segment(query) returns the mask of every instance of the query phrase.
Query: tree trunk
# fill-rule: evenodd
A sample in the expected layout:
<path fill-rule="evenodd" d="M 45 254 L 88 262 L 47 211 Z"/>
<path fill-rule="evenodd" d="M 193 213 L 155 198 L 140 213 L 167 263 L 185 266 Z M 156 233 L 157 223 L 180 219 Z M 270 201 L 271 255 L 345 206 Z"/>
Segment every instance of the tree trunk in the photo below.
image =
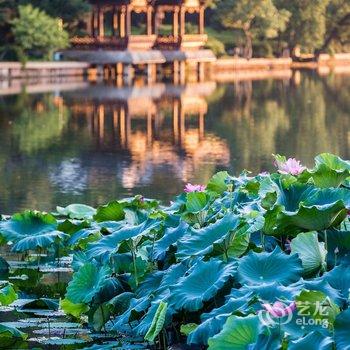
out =
<path fill-rule="evenodd" d="M 244 55 L 246 59 L 251 59 L 253 56 L 253 44 L 252 35 L 249 29 L 245 29 L 244 32 L 246 38 L 246 42 L 245 51 Z"/>
<path fill-rule="evenodd" d="M 345 25 L 346 25 L 347 21 L 350 20 L 350 13 L 347 13 L 344 17 L 343 16 L 330 32 L 325 39 L 325 40 L 323 44 L 319 49 L 315 50 L 315 55 L 318 56 L 327 49 L 330 44 L 333 40 L 339 33 L 338 32 L 339 28 Z"/>

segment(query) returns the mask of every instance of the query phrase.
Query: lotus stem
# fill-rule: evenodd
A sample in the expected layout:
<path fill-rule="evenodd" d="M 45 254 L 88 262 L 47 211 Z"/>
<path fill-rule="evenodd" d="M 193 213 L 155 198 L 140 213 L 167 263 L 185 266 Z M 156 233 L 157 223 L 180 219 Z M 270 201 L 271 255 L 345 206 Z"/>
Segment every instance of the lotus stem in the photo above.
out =
<path fill-rule="evenodd" d="M 106 322 L 103 309 L 102 304 L 100 306 L 102 316 L 103 324 L 103 328 L 105 333 L 107 333 L 105 325 L 105 320 Z"/>
<path fill-rule="evenodd" d="M 134 274 L 136 287 L 138 287 L 138 280 L 137 273 L 136 258 L 134 248 L 132 248 L 131 251 L 133 262 Z"/>
<path fill-rule="evenodd" d="M 49 338 L 51 338 L 51 332 L 50 323 L 50 319 L 51 318 L 47 317 L 48 326 Z"/>

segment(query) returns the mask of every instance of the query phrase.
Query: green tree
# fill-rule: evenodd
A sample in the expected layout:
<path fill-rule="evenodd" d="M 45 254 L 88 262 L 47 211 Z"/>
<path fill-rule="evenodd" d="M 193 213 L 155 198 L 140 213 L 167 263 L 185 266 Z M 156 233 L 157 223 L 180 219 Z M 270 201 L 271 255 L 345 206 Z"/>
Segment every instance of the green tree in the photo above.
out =
<path fill-rule="evenodd" d="M 15 40 L 15 42 L 23 58 L 26 57 L 32 52 L 39 52 L 45 59 L 51 59 L 54 51 L 58 49 L 62 49 L 68 47 L 69 43 L 69 37 L 67 32 L 62 28 L 62 24 L 59 19 L 51 18 L 44 12 L 27 4 L 26 6 L 19 6 L 19 17 L 12 20 L 12 30 Z"/>
<path fill-rule="evenodd" d="M 344 46 L 350 45 L 350 0 L 331 0 L 327 8 L 326 15 L 326 25 L 325 36 L 324 34 L 322 45 L 317 49 L 317 53 L 323 52 L 331 46 L 335 46 L 339 43 L 340 50 L 344 50 Z"/>
<path fill-rule="evenodd" d="M 33 6 L 39 8 L 44 11 L 50 16 L 55 18 L 57 17 L 61 18 L 67 27 L 71 35 L 74 35 L 78 31 L 82 29 L 85 15 L 90 10 L 90 6 L 88 0 L 38 0 L 26 0 Z"/>
<path fill-rule="evenodd" d="M 227 0 L 221 1 L 217 4 L 218 17 L 224 27 L 229 28 L 242 30 L 245 36 L 246 43 L 245 52 L 245 57 L 251 58 L 253 54 L 253 40 L 256 39 L 273 38 L 277 37 L 280 31 L 284 31 L 285 27 L 290 15 L 289 12 L 284 9 L 278 9 L 274 4 L 272 0 Z"/>
<path fill-rule="evenodd" d="M 282 35 L 282 37 L 287 43 L 292 52 L 298 46 L 305 52 L 312 52 L 322 45 L 326 30 L 326 10 L 330 0 L 314 0 L 310 1 L 300 0 L 276 0 L 277 7 L 288 10 L 291 14 L 291 16 L 286 29 Z"/>

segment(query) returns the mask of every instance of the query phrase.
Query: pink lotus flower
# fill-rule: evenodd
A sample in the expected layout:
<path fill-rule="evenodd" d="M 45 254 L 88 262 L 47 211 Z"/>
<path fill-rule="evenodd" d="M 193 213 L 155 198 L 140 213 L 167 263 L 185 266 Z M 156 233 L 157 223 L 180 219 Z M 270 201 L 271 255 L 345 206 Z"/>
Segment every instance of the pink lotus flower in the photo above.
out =
<path fill-rule="evenodd" d="M 268 313 L 274 317 L 278 317 L 279 318 L 287 316 L 291 314 L 295 311 L 296 307 L 296 303 L 294 302 L 287 306 L 283 303 L 279 301 L 276 301 L 273 305 L 269 304 L 262 304 L 262 305 Z"/>
<path fill-rule="evenodd" d="M 285 161 L 277 160 L 275 162 L 276 167 L 277 165 L 278 171 L 279 173 L 284 174 L 298 175 L 302 173 L 306 168 L 307 167 L 302 166 L 299 160 L 297 160 L 294 158 L 289 158 L 289 159 Z"/>
<path fill-rule="evenodd" d="M 206 186 L 197 184 L 193 184 L 187 183 L 184 189 L 184 190 L 186 193 L 197 192 L 204 192 L 206 188 Z"/>

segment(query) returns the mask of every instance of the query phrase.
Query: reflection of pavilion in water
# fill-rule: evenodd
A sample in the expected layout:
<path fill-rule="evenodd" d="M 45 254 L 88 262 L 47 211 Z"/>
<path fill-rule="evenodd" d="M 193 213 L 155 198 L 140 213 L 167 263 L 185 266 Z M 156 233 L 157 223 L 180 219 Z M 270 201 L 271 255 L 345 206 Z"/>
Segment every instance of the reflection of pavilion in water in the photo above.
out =
<path fill-rule="evenodd" d="M 132 187 L 140 181 L 139 177 L 153 171 L 149 167 L 160 166 L 171 166 L 183 181 L 187 181 L 189 176 L 196 172 L 202 164 L 217 164 L 228 167 L 230 159 L 230 153 L 225 141 L 210 133 L 205 133 L 205 119 L 208 109 L 206 98 L 214 92 L 216 84 L 211 82 L 180 86 L 157 84 L 150 86 L 116 88 L 105 86 L 92 86 L 85 90 L 81 90 L 74 93 L 72 103 L 68 102 L 71 106 L 73 116 L 85 118 L 89 131 L 96 143 L 96 149 L 103 152 L 128 152 L 131 157 L 130 167 L 126 168 L 122 177 L 125 187 Z"/>

